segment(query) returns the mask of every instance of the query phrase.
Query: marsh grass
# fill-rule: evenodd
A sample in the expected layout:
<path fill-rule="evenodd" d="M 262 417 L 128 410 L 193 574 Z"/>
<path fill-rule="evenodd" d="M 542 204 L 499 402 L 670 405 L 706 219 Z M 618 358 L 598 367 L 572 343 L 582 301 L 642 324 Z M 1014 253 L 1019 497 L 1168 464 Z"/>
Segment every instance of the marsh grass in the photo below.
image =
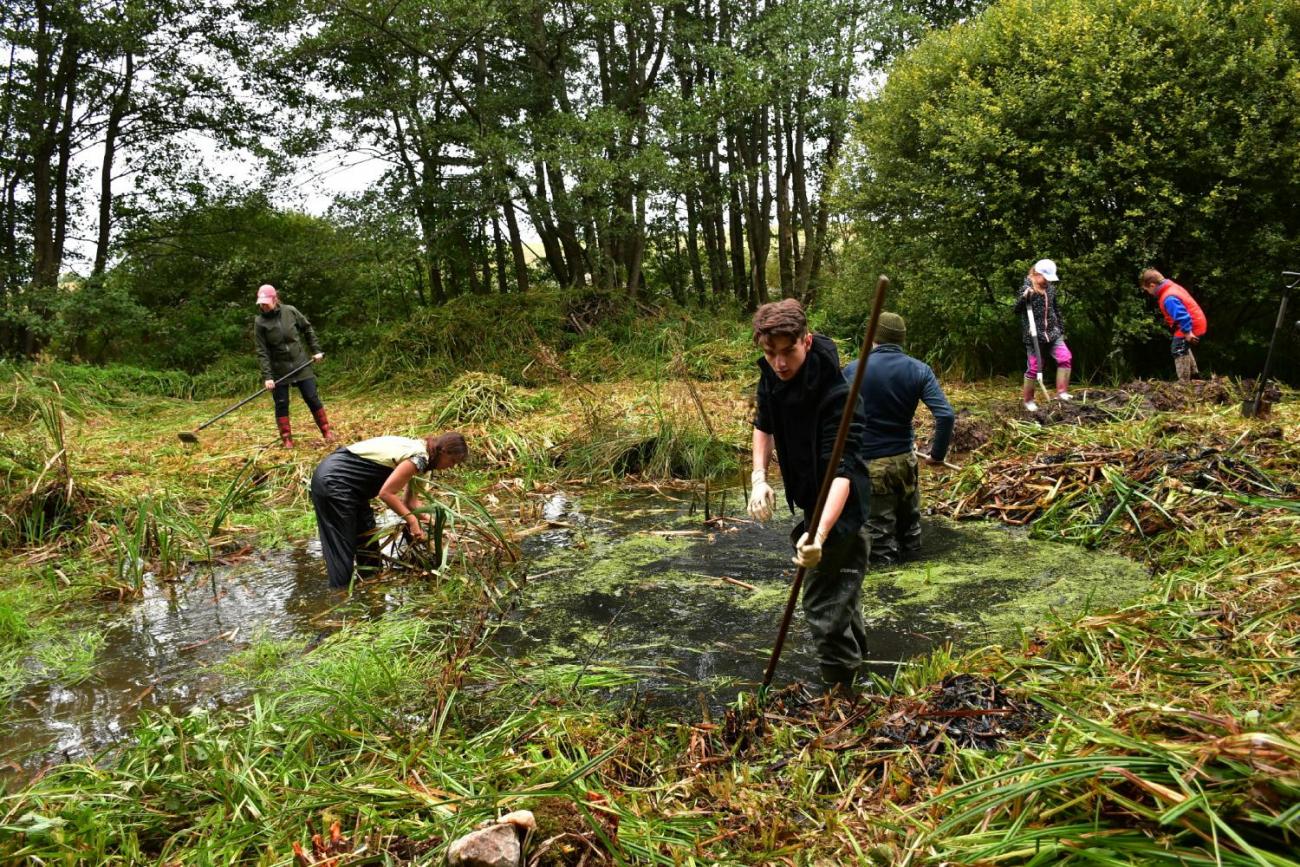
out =
<path fill-rule="evenodd" d="M 175 499 L 163 493 L 143 495 L 130 505 L 118 505 L 113 509 L 110 535 L 117 563 L 116 574 L 118 583 L 138 596 L 142 593 L 146 574 L 168 579 L 180 575 L 194 557 L 206 561 L 211 559 L 208 535 Z"/>
<path fill-rule="evenodd" d="M 453 491 L 481 503 L 488 492 L 505 502 L 489 516 L 505 536 L 518 454 L 537 485 L 622 476 L 611 468 L 630 453 L 645 474 L 705 473 L 744 453 L 746 430 L 742 382 L 694 379 L 714 429 L 707 430 L 692 396 L 671 370 L 654 381 L 577 387 L 557 372 L 551 399 L 487 430 L 497 458 L 438 478 L 432 497 L 463 515 L 452 530 L 475 555 L 455 559 L 415 601 L 374 624 L 351 623 L 317 647 L 257 640 L 234 665 L 259 687 L 247 706 L 223 711 L 149 715 L 116 753 L 53 769 L 41 780 L 0 797 L 0 858 L 16 863 L 289 863 L 292 844 L 337 818 L 376 864 L 419 849 L 424 863 L 436 863 L 453 837 L 510 808 L 533 808 L 561 838 L 548 853 L 560 863 L 612 849 L 620 863 L 1129 864 L 1294 864 L 1300 799 L 1295 682 L 1300 670 L 1300 544 L 1289 494 L 1298 477 L 1295 401 L 1282 404 L 1269 424 L 1242 422 L 1232 407 L 1137 417 L 1088 427 L 1028 425 L 1001 407 L 1015 399 L 1007 386 L 960 385 L 950 392 L 988 418 L 994 437 L 957 475 L 922 473 L 930 505 L 969 496 L 1005 462 L 1074 450 L 1190 452 L 1211 445 L 1239 463 L 1224 464 L 1250 481 L 1140 477 L 1125 462 L 1043 505 L 1030 532 L 1127 552 L 1152 569 L 1151 592 L 1132 605 L 1059 622 L 1027 624 L 1021 642 L 955 655 L 945 648 L 904 667 L 859 704 L 769 714 L 740 738 L 721 721 L 658 720 L 606 698 L 627 693 L 636 671 L 501 662 L 484 649 L 515 591 L 498 568 L 500 539 Z M 223 529 L 268 543 L 305 537 L 314 530 L 304 487 L 319 453 L 304 450 L 246 469 L 254 440 L 235 427 L 212 436 L 203 456 L 167 453 L 143 423 L 117 419 L 101 441 L 76 449 L 78 474 L 145 473 L 148 482 L 114 481 L 112 502 L 134 504 L 142 490 L 191 490 L 215 509 L 176 506 L 204 530 L 224 511 Z M 953 673 L 979 672 L 1057 714 L 1040 732 L 992 751 L 957 749 L 941 731 L 921 745 L 880 741 L 877 725 Z M 32 654 L 48 624 L 41 614 L 0 594 L 10 605 L 11 652 L 0 652 L 0 680 Z M 360 396 L 338 402 L 336 414 L 396 429 L 413 417 L 411 408 Z M 681 351 L 651 330 L 637 339 L 632 366 L 659 369 Z M 531 336 L 501 349 L 496 372 L 517 384 L 537 343 Z M 5 565 L 18 593 L 45 594 L 47 579 L 13 559 Z M 618 332 L 609 321 L 577 336 L 547 330 L 557 346 Z M 746 696 L 736 713 L 752 722 L 760 709 Z M 551 466 L 548 439 L 564 443 L 561 465 Z M 430 338 L 447 372 L 463 370 Z M 69 411 L 71 442 L 84 428 Z M 134 515 L 124 515 L 123 530 L 136 537 Z"/>

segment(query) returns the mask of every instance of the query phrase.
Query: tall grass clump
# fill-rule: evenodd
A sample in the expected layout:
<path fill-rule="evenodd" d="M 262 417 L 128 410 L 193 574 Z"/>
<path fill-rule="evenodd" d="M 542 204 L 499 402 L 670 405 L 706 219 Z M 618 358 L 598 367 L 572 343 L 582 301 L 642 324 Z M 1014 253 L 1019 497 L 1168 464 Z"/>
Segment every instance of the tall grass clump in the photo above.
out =
<path fill-rule="evenodd" d="M 37 429 L 44 431 L 44 441 L 29 427 L 21 431 L 0 436 L 0 470 L 3 474 L 0 496 L 5 507 L 0 522 L 0 548 L 9 549 L 62 543 L 68 532 L 78 529 L 85 521 L 92 509 L 92 495 L 74 478 L 64 408 L 68 403 L 59 385 L 51 381 L 46 389 L 37 390 L 30 406 Z"/>
<path fill-rule="evenodd" d="M 63 410 L 72 418 L 81 419 L 92 413 L 113 410 L 143 410 L 158 398 L 190 399 L 193 395 L 193 381 L 187 373 L 173 370 L 153 370 L 118 364 L 101 366 L 46 360 L 30 364 L 0 363 L 0 405 L 18 420 L 34 418 L 41 402 L 47 402 L 57 395 Z"/>
<path fill-rule="evenodd" d="M 431 422 L 436 428 L 452 424 L 484 425 L 508 420 L 518 416 L 524 411 L 524 403 L 515 388 L 501 376 L 472 370 L 459 376 L 433 399 L 437 408 Z"/>
<path fill-rule="evenodd" d="M 142 593 L 145 575 L 152 574 L 159 577 L 176 577 L 183 571 L 196 551 L 202 551 L 204 560 L 210 556 L 205 532 L 174 499 L 164 494 L 145 494 L 130 504 L 118 504 L 112 511 L 111 537 L 116 556 L 118 583 L 136 595 Z"/>
<path fill-rule="evenodd" d="M 691 480 L 718 479 L 734 473 L 739 468 L 739 454 L 735 447 L 671 416 L 660 416 L 650 429 L 627 423 L 616 423 L 602 428 L 591 436 L 578 432 L 563 451 L 562 465 L 572 473 L 591 479 L 615 480 L 625 476 L 635 476 L 663 480 L 674 479 Z"/>

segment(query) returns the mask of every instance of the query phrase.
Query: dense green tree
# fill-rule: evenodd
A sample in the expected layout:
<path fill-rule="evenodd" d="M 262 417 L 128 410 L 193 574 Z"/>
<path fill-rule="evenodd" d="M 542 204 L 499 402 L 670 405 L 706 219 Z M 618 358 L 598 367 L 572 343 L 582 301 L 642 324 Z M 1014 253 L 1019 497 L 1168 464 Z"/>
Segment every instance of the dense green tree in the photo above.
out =
<path fill-rule="evenodd" d="M 275 284 L 287 301 L 307 313 L 332 349 L 368 339 L 367 322 L 388 321 L 405 302 L 405 284 L 394 287 L 385 280 L 384 248 L 376 249 L 357 233 L 344 231 L 329 220 L 274 209 L 263 194 L 242 195 L 230 194 L 137 222 L 122 239 L 123 261 L 109 273 L 108 289 L 86 289 L 86 305 L 146 312 L 143 323 L 129 319 L 119 322 L 120 333 L 137 338 L 122 350 L 124 360 L 196 371 L 231 353 L 251 352 L 251 318 L 257 310 L 252 298 L 261 283 Z"/>
<path fill-rule="evenodd" d="M 1012 294 L 1030 263 L 1044 255 L 1061 265 L 1063 306 L 1072 345 L 1085 371 L 1129 361 L 1155 363 L 1165 352 L 1153 306 L 1135 285 L 1139 269 L 1155 265 L 1198 295 L 1212 320 L 1204 354 L 1225 362 L 1255 362 L 1276 308 L 1277 272 L 1292 267 L 1300 229 L 1298 162 L 1300 158 L 1300 67 L 1297 62 L 1299 6 L 1294 0 L 1003 0 L 969 22 L 930 36 L 893 66 L 879 95 L 863 104 L 841 195 L 856 221 L 855 249 L 863 272 L 886 267 L 899 278 L 895 303 L 914 316 L 909 330 L 933 358 L 971 370 L 1010 369 L 1019 362 L 1019 334 L 1011 316 Z"/>
<path fill-rule="evenodd" d="M 191 0 L 112 0 L 94 4 L 79 0 L 18 0 L 0 7 L 0 44 L 8 61 L 0 95 L 0 353 L 32 353 L 51 338 L 61 298 L 56 283 L 67 265 L 69 237 L 95 237 L 92 273 L 104 273 L 122 211 L 140 211 L 162 186 L 173 199 L 179 173 L 201 161 L 185 138 L 196 131 L 225 144 L 254 144 L 261 130 L 248 103 L 233 97 L 223 45 L 231 42 L 222 12 Z M 97 201 L 97 229 L 77 226 L 78 201 Z M 124 191 L 125 181 L 134 175 L 138 194 Z M 98 149 L 98 166 L 92 166 L 84 156 Z M 92 192 L 91 179 L 98 173 L 97 192 Z"/>

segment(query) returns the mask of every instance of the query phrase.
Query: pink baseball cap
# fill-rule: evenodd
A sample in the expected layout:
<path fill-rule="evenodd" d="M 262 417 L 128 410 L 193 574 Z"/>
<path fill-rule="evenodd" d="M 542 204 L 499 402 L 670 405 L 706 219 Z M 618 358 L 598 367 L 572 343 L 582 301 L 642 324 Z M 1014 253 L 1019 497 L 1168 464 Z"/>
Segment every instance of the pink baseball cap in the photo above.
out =
<path fill-rule="evenodd" d="M 277 291 L 273 285 L 265 284 L 258 288 L 256 303 L 260 305 L 264 303 L 275 303 L 278 299 Z"/>

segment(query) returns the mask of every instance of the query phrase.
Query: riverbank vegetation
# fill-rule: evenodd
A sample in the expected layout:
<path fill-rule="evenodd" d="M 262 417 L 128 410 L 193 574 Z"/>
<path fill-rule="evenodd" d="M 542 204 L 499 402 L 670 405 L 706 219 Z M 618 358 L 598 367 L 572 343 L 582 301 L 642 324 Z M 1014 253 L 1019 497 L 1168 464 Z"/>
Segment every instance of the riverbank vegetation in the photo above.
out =
<path fill-rule="evenodd" d="M 529 567 L 453 531 L 454 561 L 439 579 L 379 621 L 332 614 L 339 626 L 322 641 L 255 642 L 224 668 L 254 690 L 236 709 L 145 713 L 128 743 L 93 762 L 56 763 L 2 797 L 3 855 L 15 860 L 290 862 L 294 844 L 338 821 L 355 861 L 431 862 L 456 835 L 509 808 L 537 812 L 536 863 L 610 860 L 663 863 L 1051 861 L 1077 856 L 1178 863 L 1293 864 L 1300 782 L 1295 693 L 1300 455 L 1294 401 L 1283 402 L 1271 420 L 1243 421 L 1235 401 L 1168 412 L 1136 391 L 1089 387 L 1087 401 L 1111 415 L 1040 424 L 1015 410 L 1014 384 L 952 384 L 949 391 L 977 448 L 959 473 L 927 476 L 927 500 L 941 513 L 1028 522 L 1036 535 L 1127 552 L 1151 568 L 1150 589 L 1135 604 L 1056 623 L 1025 623 L 1021 641 L 956 655 L 940 650 L 875 683 L 858 703 L 825 703 L 785 690 L 760 707 L 749 695 L 723 718 L 649 714 L 635 701 L 608 701 L 636 672 L 500 660 L 482 648 L 529 583 Z M 36 678 L 93 677 L 95 626 L 85 607 L 130 605 L 129 563 L 144 560 L 154 581 L 170 561 L 196 569 L 228 545 L 280 545 L 312 533 L 304 485 L 322 446 L 280 450 L 257 412 L 208 429 L 192 451 L 174 437 L 224 405 L 158 397 L 90 377 L 65 389 L 58 364 L 18 371 L 5 388 L 11 406 L 65 397 L 62 441 L 46 426 L 7 423 L 2 433 L 9 495 L 29 491 L 61 441 L 74 489 L 91 492 L 55 538 L 14 540 L 5 556 L 4 654 L 10 693 Z M 549 384 L 515 384 L 485 375 L 452 376 L 441 388 L 387 398 L 337 385 L 330 404 L 343 439 L 426 429 L 464 391 L 496 409 L 464 420 L 475 457 L 444 484 L 484 504 L 508 534 L 534 525 L 529 492 L 589 481 L 592 463 L 570 464 L 575 448 L 613 441 L 611 423 L 649 438 L 683 430 L 737 468 L 745 447 L 748 377 L 681 378 L 688 367 L 665 365 L 657 379 L 580 381 L 556 355 Z M 653 480 L 699 495 L 714 462 L 694 467 L 651 462 L 606 469 L 615 484 Z M 742 329 L 699 344 L 726 355 L 747 353 Z M 1143 384 L 1148 396 L 1178 392 L 1178 386 Z M 205 534 L 218 510 L 224 515 L 215 540 Z"/>

